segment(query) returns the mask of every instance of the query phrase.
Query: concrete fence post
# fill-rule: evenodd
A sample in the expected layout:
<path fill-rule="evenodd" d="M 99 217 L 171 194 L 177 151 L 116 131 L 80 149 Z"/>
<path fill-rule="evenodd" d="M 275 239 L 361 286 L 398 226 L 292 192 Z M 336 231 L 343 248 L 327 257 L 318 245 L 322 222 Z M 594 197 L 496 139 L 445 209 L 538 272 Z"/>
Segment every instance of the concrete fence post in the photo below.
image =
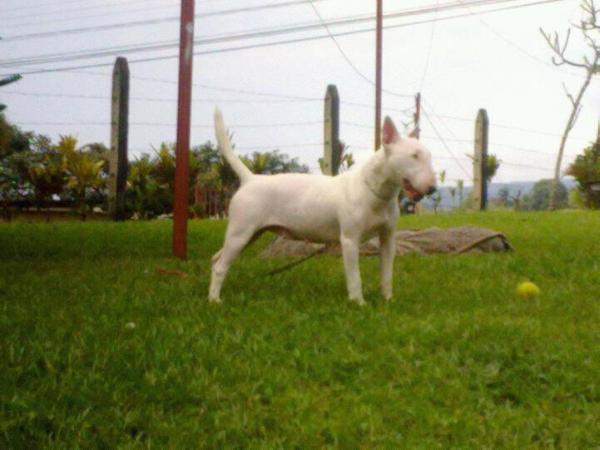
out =
<path fill-rule="evenodd" d="M 489 122 L 487 113 L 485 109 L 479 109 L 475 124 L 475 132 L 473 166 L 473 204 L 475 209 L 484 211 L 487 207 L 487 182 L 488 178 L 487 169 Z"/>
<path fill-rule="evenodd" d="M 328 85 L 324 103 L 324 144 L 323 167 L 323 173 L 327 175 L 337 175 L 339 171 L 339 167 L 341 162 L 341 147 L 339 139 L 339 95 L 336 85 Z"/>
<path fill-rule="evenodd" d="M 129 101 L 129 70 L 126 58 L 117 57 L 113 71 L 112 99 L 111 104 L 111 145 L 109 161 L 108 202 L 109 216 L 114 220 L 125 220 L 125 192 L 128 168 L 128 123 Z"/>

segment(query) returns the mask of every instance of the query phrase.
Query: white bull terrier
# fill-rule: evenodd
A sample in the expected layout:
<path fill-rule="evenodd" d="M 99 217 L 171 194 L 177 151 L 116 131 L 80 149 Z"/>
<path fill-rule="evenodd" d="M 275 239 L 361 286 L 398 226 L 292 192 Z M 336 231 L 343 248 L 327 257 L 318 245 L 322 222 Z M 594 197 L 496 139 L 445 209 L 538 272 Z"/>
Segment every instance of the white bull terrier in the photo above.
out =
<path fill-rule="evenodd" d="M 233 152 L 221 112 L 215 109 L 215 130 L 220 152 L 239 177 L 241 186 L 232 198 L 229 208 L 229 221 L 223 247 L 212 257 L 212 274 L 209 292 L 209 302 L 220 302 L 220 292 L 225 277 L 232 263 L 244 248 L 264 231 L 269 230 L 297 239 L 321 243 L 339 242 L 342 249 L 349 300 L 364 305 L 359 265 L 359 248 L 361 243 L 375 236 L 380 236 L 380 253 L 381 291 L 386 300 L 392 299 L 392 283 L 395 242 L 394 234 L 399 213 L 397 198 L 401 187 L 411 199 L 416 200 L 435 191 L 436 179 L 431 163 L 431 155 L 418 140 L 411 137 L 401 138 L 392 120 L 386 116 L 383 128 L 383 149 L 376 151 L 363 167 L 333 177 L 321 175 L 291 173 L 272 175 L 254 175 Z"/>

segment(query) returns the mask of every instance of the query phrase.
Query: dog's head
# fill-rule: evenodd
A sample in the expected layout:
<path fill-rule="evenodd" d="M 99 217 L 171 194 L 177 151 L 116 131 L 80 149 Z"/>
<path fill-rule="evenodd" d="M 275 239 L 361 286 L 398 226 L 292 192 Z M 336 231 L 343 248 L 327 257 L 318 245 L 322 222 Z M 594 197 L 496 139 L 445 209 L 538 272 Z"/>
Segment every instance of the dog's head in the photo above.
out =
<path fill-rule="evenodd" d="M 436 177 L 431 164 L 431 154 L 420 142 L 411 135 L 407 137 L 401 137 L 392 120 L 387 115 L 384 121 L 382 141 L 388 170 L 388 177 L 395 183 L 403 187 L 404 191 L 411 200 L 418 201 L 425 195 L 432 194 L 436 189 Z"/>

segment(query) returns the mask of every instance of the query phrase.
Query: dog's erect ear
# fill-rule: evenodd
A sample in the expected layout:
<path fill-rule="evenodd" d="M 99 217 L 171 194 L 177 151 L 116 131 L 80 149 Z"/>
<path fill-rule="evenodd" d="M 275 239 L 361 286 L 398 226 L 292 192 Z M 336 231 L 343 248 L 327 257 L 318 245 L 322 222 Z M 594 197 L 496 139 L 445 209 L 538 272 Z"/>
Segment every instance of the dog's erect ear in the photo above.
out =
<path fill-rule="evenodd" d="M 382 136 L 383 134 L 383 145 L 385 146 L 391 144 L 400 140 L 400 135 L 397 130 L 392 120 L 389 116 L 386 116 L 384 120 L 383 129 Z"/>
<path fill-rule="evenodd" d="M 418 139 L 419 137 L 420 128 L 419 127 L 415 127 L 409 134 L 409 137 L 413 138 Z"/>

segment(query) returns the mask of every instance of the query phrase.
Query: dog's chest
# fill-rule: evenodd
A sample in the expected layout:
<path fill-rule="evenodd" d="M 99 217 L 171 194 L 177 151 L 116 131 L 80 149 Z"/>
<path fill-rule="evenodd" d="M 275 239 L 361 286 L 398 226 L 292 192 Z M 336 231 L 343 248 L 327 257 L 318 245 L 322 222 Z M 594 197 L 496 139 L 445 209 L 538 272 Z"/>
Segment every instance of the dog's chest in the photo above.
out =
<path fill-rule="evenodd" d="M 376 208 L 378 209 L 370 208 L 366 209 L 363 214 L 360 221 L 362 224 L 362 232 L 363 238 L 368 239 L 376 235 L 382 228 L 393 227 L 396 217 L 394 214 L 393 208 L 386 207 L 384 208 Z"/>

